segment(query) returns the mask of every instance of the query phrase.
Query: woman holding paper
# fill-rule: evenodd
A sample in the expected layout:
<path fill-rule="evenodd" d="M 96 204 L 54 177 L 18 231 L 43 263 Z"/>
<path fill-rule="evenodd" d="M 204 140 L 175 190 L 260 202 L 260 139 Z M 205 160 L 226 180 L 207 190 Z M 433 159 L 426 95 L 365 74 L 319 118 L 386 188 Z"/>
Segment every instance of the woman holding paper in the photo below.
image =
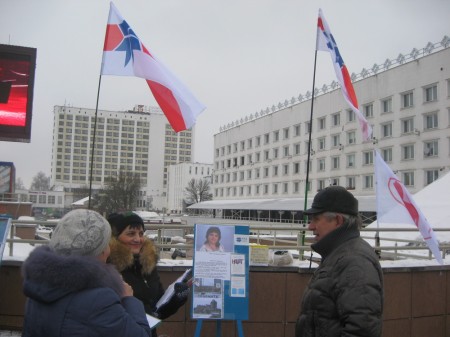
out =
<path fill-rule="evenodd" d="M 156 305 L 158 301 L 164 294 L 164 290 L 156 267 L 158 259 L 156 248 L 151 240 L 144 236 L 144 224 L 142 219 L 136 214 L 132 212 L 124 213 L 112 213 L 108 218 L 112 231 L 112 237 L 110 243 L 111 252 L 109 257 L 108 262 L 114 265 L 121 274 L 124 280 L 133 288 L 134 296 L 143 302 L 146 313 L 160 319 L 164 319 L 174 314 L 187 300 L 189 292 L 189 288 L 187 284 L 181 282 L 176 284 L 175 290 L 175 295 L 164 305 L 157 309 Z M 153 336 L 156 336 L 156 330 L 152 329 Z"/>

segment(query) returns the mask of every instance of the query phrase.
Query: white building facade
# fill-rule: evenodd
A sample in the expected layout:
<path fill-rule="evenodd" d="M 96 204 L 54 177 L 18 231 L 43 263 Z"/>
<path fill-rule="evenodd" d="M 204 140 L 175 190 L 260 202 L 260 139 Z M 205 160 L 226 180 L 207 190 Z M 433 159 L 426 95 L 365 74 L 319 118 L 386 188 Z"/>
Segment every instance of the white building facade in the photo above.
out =
<path fill-rule="evenodd" d="M 213 164 L 197 163 L 181 163 L 179 164 L 169 166 L 168 183 L 167 204 L 169 213 L 178 214 L 183 213 L 183 201 L 186 197 L 185 193 L 185 189 L 191 179 L 199 180 L 200 179 L 207 179 L 210 183 L 213 170 Z"/>
<path fill-rule="evenodd" d="M 313 196 L 318 190 L 330 185 L 342 185 L 357 195 L 375 195 L 374 161 L 373 150 L 377 149 L 387 163 L 411 192 L 415 193 L 450 170 L 450 56 L 449 39 L 445 37 L 442 42 L 428 46 L 420 51 L 415 49 L 406 56 L 401 55 L 394 61 L 387 60 L 382 66 L 375 65 L 369 70 L 363 70 L 359 76 L 352 75 L 360 109 L 374 129 L 372 141 L 363 142 L 360 127 L 355 115 L 344 100 L 340 89 L 336 83 L 315 90 L 314 110 L 312 124 L 309 181 L 309 190 Z M 311 107 L 311 92 L 246 117 L 225 126 L 214 137 L 214 159 L 213 192 L 214 199 L 301 198 L 305 193 Z"/>
<path fill-rule="evenodd" d="M 119 170 L 139 173 L 144 186 L 140 192 L 139 210 L 161 210 L 167 207 L 166 203 L 168 167 L 173 164 L 192 161 L 194 144 L 194 129 L 175 133 L 160 109 L 155 107 L 146 107 L 139 105 L 132 110 L 126 111 L 110 111 L 98 110 L 97 119 L 92 178 L 92 189 L 98 189 L 103 186 L 107 177 L 116 175 Z M 54 106 L 54 123 L 52 157 L 51 185 L 63 186 L 69 190 L 76 188 L 84 188 L 90 184 L 90 165 L 92 154 L 92 147 L 95 124 L 95 110 L 91 109 L 62 106 Z"/>

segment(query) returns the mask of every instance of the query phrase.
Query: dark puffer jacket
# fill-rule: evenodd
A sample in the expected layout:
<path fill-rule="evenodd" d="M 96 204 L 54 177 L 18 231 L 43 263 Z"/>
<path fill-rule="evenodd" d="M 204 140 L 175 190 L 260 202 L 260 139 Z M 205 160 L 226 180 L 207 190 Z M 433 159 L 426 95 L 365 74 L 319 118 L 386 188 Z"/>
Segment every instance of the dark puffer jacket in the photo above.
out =
<path fill-rule="evenodd" d="M 43 337 L 98 336 L 134 337 L 138 336 L 147 337 L 152 335 L 147 321 L 142 303 L 134 297 L 125 297 L 121 299 L 123 284 L 120 276 L 114 268 L 92 257 L 74 256 L 62 256 L 55 254 L 48 246 L 42 246 L 35 249 L 24 263 L 23 267 L 24 285 L 24 293 L 28 298 L 26 306 L 25 319 L 22 336 Z"/>
<path fill-rule="evenodd" d="M 381 336 L 382 330 L 383 288 L 383 274 L 377 257 L 370 245 L 361 238 L 358 229 L 350 230 L 340 226 L 311 247 L 322 256 L 322 262 L 313 275 L 303 297 L 301 311 L 296 326 L 295 337 L 331 337 L 344 336 L 377 337 Z"/>
<path fill-rule="evenodd" d="M 165 291 L 161 283 L 159 275 L 156 268 L 158 259 L 155 246 L 149 239 L 145 238 L 140 255 L 133 255 L 129 248 L 113 237 L 110 242 L 111 251 L 108 262 L 114 265 L 121 274 L 124 280 L 133 288 L 134 296 L 143 302 L 146 312 L 161 319 L 165 319 L 175 313 L 181 306 L 185 304 L 186 300 L 179 301 L 176 297 L 163 307 L 160 311 L 156 312 L 156 304 Z M 156 331 L 153 329 L 153 336 L 156 336 Z"/>

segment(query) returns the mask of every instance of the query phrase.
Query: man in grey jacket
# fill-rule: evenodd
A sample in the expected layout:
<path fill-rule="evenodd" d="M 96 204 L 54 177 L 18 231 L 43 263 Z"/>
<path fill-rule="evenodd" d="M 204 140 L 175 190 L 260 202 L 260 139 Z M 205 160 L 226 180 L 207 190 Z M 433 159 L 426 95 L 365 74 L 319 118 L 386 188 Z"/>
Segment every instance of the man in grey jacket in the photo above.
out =
<path fill-rule="evenodd" d="M 312 207 L 304 212 L 309 216 L 310 221 L 308 229 L 312 231 L 315 237 L 315 243 L 311 244 L 312 249 L 321 255 L 322 259 L 320 266 L 316 269 L 304 294 L 301 305 L 301 312 L 296 324 L 295 337 L 324 337 L 345 336 L 378 337 L 382 335 L 383 290 L 383 275 L 378 258 L 371 246 L 360 237 L 360 229 L 362 222 L 358 212 L 358 200 L 344 188 L 339 186 L 330 186 L 317 193 L 313 201 Z"/>

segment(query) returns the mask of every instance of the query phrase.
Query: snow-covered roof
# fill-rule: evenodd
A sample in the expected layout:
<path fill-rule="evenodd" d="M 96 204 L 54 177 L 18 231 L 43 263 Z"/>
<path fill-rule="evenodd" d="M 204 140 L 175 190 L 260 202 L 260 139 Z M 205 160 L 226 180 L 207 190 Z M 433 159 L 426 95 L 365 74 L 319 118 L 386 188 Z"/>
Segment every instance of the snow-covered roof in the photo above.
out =
<path fill-rule="evenodd" d="M 297 211 L 304 211 L 304 198 L 271 198 L 269 199 L 238 199 L 216 200 L 205 201 L 189 206 L 190 209 L 230 209 L 253 210 L 274 210 Z M 376 201 L 375 196 L 355 196 L 359 203 L 359 211 L 366 211 L 375 212 L 376 208 Z M 312 203 L 314 195 L 312 195 L 307 201 L 308 209 Z"/>

